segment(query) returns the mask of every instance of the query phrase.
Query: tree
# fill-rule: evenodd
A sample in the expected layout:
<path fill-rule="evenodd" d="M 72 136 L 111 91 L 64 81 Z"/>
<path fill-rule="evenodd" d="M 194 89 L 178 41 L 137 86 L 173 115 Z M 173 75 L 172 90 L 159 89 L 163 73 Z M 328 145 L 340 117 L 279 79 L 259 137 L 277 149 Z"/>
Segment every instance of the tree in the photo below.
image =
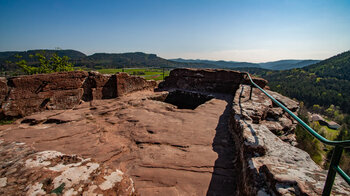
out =
<path fill-rule="evenodd" d="M 317 113 L 320 113 L 322 111 L 322 107 L 321 109 L 320 105 L 316 104 L 314 106 L 313 104 L 312 110 Z"/>
<path fill-rule="evenodd" d="M 22 59 L 15 63 L 23 70 L 21 71 L 25 72 L 26 74 L 33 75 L 31 74 L 49 73 L 58 72 L 73 71 L 73 65 L 69 62 L 69 58 L 66 56 L 60 57 L 56 54 L 54 54 L 49 58 L 40 53 L 38 53 L 34 56 L 38 59 L 40 65 L 36 66 L 32 66 L 28 65 L 27 61 Z M 18 59 L 21 59 L 21 56 L 17 56 Z M 33 56 L 30 58 L 34 58 Z"/>
<path fill-rule="evenodd" d="M 327 116 L 332 117 L 334 117 L 335 107 L 333 104 L 331 105 L 330 105 L 328 109 L 325 110 L 327 111 L 325 111 L 327 115 Z"/>

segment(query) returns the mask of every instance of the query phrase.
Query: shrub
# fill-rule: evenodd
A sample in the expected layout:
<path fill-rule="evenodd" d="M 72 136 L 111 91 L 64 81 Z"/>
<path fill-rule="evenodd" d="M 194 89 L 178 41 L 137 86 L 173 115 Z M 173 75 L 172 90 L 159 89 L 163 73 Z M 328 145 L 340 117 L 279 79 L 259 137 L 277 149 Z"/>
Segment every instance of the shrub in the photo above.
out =
<path fill-rule="evenodd" d="M 30 56 L 30 58 L 35 58 L 39 61 L 39 65 L 37 66 L 32 66 L 28 65 L 27 61 L 22 59 L 15 63 L 19 66 L 23 72 L 30 75 L 34 74 L 47 73 L 60 72 L 69 71 L 73 71 L 73 65 L 69 62 L 69 58 L 66 56 L 60 57 L 56 54 L 54 54 L 49 58 L 40 53 L 38 53 L 34 56 Z M 21 59 L 21 57 L 17 55 L 17 58 Z"/>

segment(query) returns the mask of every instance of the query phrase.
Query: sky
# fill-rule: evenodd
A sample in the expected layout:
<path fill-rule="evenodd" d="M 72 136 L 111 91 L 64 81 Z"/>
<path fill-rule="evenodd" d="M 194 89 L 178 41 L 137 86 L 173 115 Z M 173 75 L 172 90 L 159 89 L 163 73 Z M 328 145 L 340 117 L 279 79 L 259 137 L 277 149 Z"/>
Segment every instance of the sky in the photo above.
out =
<path fill-rule="evenodd" d="M 97 52 L 118 53 L 137 51 L 156 54 L 161 57 L 166 58 L 205 59 L 256 62 L 263 62 L 284 59 L 325 59 L 342 52 L 350 50 L 350 0 L 244 0 L 240 1 L 232 0 L 146 0 L 142 1 L 132 0 L 119 1 L 115 0 L 20 0 L 0 0 L 0 51 L 20 51 L 32 49 L 53 49 L 57 47 L 64 49 L 75 49 L 89 55 Z"/>

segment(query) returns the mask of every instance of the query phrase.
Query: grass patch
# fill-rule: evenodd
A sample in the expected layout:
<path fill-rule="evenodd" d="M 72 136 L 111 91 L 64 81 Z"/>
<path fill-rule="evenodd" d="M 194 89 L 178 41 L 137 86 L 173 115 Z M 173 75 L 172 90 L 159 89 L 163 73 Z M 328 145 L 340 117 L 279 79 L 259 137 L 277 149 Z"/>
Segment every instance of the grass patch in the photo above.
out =
<path fill-rule="evenodd" d="M 142 77 L 148 80 L 163 80 L 163 70 L 161 69 L 153 68 L 155 69 L 149 68 L 151 69 L 145 68 L 126 69 L 121 69 L 101 69 L 95 70 L 103 74 L 115 74 L 119 72 L 124 72 L 130 74 L 128 75 L 133 75 Z M 165 70 L 164 73 L 164 77 L 169 76 L 170 71 L 169 70 Z"/>
<path fill-rule="evenodd" d="M 339 133 L 339 130 L 330 129 L 328 126 L 324 125 L 320 125 L 319 122 L 312 122 L 311 125 L 312 128 L 324 137 L 330 140 L 335 140 L 337 137 Z"/>
<path fill-rule="evenodd" d="M 326 130 L 328 131 L 325 133 L 325 137 L 330 140 L 335 140 L 339 133 L 339 130 L 330 129 L 329 127 L 325 126 L 320 126 Z"/>
<path fill-rule="evenodd" d="M 11 124 L 16 120 L 0 120 L 0 125 L 4 125 Z"/>

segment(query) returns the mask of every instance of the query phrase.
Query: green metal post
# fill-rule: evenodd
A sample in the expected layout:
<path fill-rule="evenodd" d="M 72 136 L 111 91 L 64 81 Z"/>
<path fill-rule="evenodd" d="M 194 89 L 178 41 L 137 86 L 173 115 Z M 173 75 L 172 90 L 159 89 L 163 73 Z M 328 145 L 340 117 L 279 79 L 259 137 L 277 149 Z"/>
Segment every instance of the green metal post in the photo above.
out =
<path fill-rule="evenodd" d="M 336 171 L 335 166 L 336 168 L 339 164 L 341 157 L 343 149 L 343 147 L 337 146 L 335 146 L 334 151 L 332 155 L 331 163 L 330 164 L 328 173 L 326 181 L 324 187 L 323 191 L 322 196 L 329 196 L 331 192 L 332 188 L 335 178 L 336 175 Z"/>
<path fill-rule="evenodd" d="M 251 85 L 250 95 L 249 100 L 251 100 L 252 96 L 253 89 L 253 85 Z"/>

